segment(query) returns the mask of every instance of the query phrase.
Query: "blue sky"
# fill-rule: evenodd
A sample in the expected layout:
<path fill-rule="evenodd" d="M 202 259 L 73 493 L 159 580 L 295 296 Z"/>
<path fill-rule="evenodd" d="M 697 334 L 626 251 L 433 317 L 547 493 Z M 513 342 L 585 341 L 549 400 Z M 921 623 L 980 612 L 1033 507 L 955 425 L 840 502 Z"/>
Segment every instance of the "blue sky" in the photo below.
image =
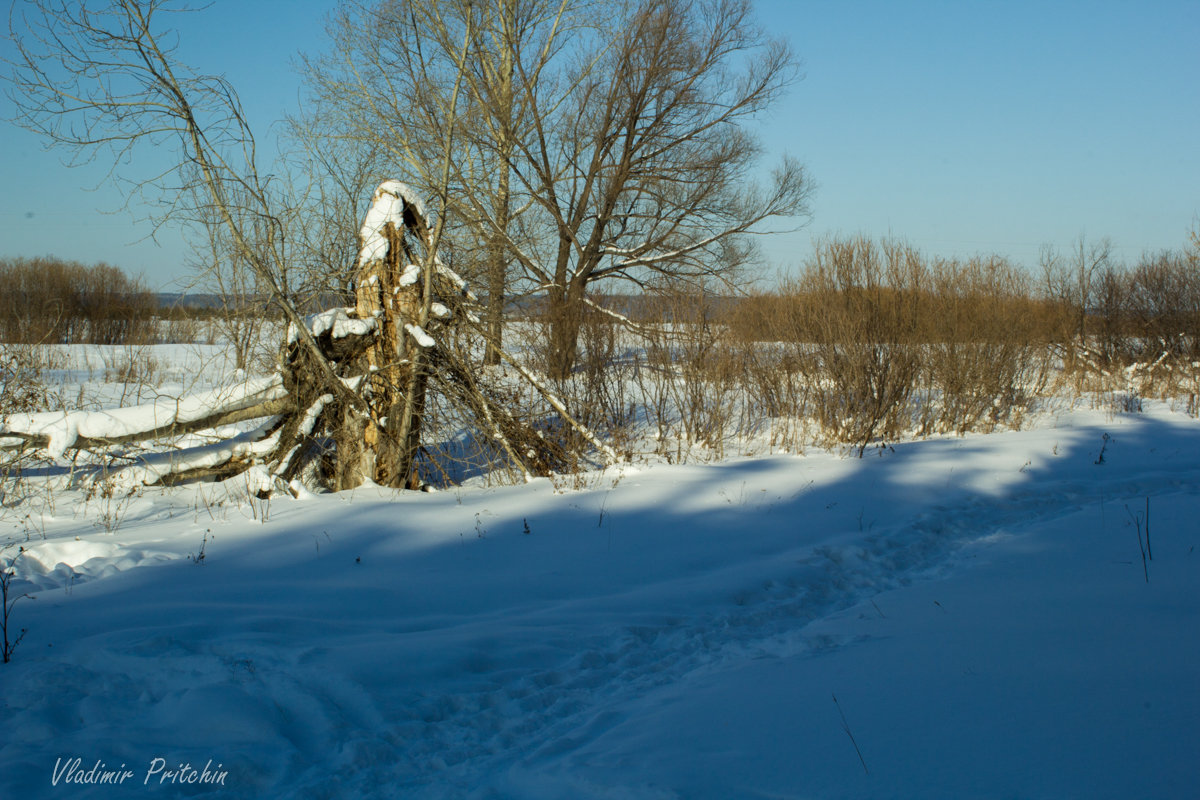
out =
<path fill-rule="evenodd" d="M 1033 268 L 1041 244 L 1068 248 L 1077 237 L 1111 237 L 1121 257 L 1131 262 L 1143 251 L 1181 247 L 1200 210 L 1200 2 L 901 2 L 758 0 L 759 17 L 774 34 L 788 38 L 803 61 L 805 76 L 760 124 L 768 160 L 786 151 L 805 163 L 817 185 L 808 226 L 764 243 L 771 270 L 789 269 L 808 255 L 814 237 L 830 234 L 895 235 L 930 253 L 947 256 L 997 252 Z M 31 135 L 0 121 L 0 256 L 52 254 L 91 263 L 103 260 L 142 275 L 151 286 L 167 288 L 188 277 L 185 248 L 177 233 L 166 228 L 151 242 L 148 226 L 135 222 L 139 209 L 122 210 L 123 198 L 104 178 L 110 163 L 67 169 Z M 236 85 L 264 143 L 272 138 L 270 123 L 299 106 L 302 87 L 290 64 L 296 51 L 318 52 L 324 47 L 323 20 L 333 4 L 328 0 L 216 0 L 207 10 L 188 16 L 182 30 L 182 53 L 197 71 L 223 73 Z M 125 171 L 132 174 L 162 155 L 144 152 Z"/>

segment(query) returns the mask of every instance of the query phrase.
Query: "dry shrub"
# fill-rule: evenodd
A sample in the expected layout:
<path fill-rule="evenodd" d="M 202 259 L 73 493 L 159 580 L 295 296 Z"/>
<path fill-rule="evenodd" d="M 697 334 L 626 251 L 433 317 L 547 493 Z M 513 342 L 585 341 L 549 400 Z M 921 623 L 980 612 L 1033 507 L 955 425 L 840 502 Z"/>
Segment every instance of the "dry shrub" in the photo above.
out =
<path fill-rule="evenodd" d="M 45 372 L 56 365 L 49 361 L 53 354 L 47 349 L 30 345 L 0 345 L 0 427 L 13 414 L 63 409 L 67 405 L 61 394 L 46 381 Z M 30 487 L 23 478 L 23 473 L 42 458 L 32 449 L 0 449 L 0 514 L 10 507 L 19 503 L 29 495 Z"/>
<path fill-rule="evenodd" d="M 1129 362 L 1134 351 L 1139 348 L 1138 338 L 1132 326 L 1130 299 L 1130 283 L 1128 274 L 1121 268 L 1109 265 L 1099 273 L 1092 288 L 1090 307 L 1089 328 L 1091 345 L 1085 357 L 1077 366 L 1093 364 L 1100 369 L 1109 369 Z"/>
<path fill-rule="evenodd" d="M 60 409 L 65 405 L 60 394 L 45 381 L 45 371 L 55 365 L 47 363 L 47 358 L 52 355 L 47 349 L 29 345 L 0 345 L 0 421 L 13 413 L 28 413 Z"/>
<path fill-rule="evenodd" d="M 103 264 L 89 266 L 48 257 L 0 259 L 0 281 L 6 288 L 0 303 L 0 340 L 10 343 L 120 344 L 152 341 L 154 337 L 154 316 L 157 306 L 155 299 L 145 288 L 115 267 Z"/>
<path fill-rule="evenodd" d="M 656 421 L 661 450 L 670 439 L 680 440 L 677 450 L 682 457 L 682 443 L 705 447 L 718 457 L 722 456 L 726 437 L 739 428 L 736 417 L 743 386 L 743 352 L 730 341 L 716 298 L 702 290 L 685 289 L 658 294 L 652 313 L 657 323 L 647 327 L 645 339 L 645 363 L 640 366 L 637 376 L 648 415 Z"/>
<path fill-rule="evenodd" d="M 165 320 L 165 330 L 163 338 L 164 343 L 173 343 L 192 344 L 204 341 L 201 321 L 194 316 L 172 315 Z"/>
<path fill-rule="evenodd" d="M 1196 252 L 1184 253 L 1164 252 L 1156 255 L 1144 257 L 1135 268 L 1129 279 L 1129 314 L 1145 349 L 1145 357 L 1156 359 L 1163 352 L 1171 358 L 1194 360 L 1200 358 L 1200 256 Z"/>
<path fill-rule="evenodd" d="M 1194 363 L 1200 360 L 1200 252 L 1195 248 L 1183 251 L 1166 251 L 1142 256 L 1132 269 L 1109 263 L 1090 278 L 1086 322 L 1086 337 L 1068 336 L 1061 339 L 1064 370 L 1076 391 L 1119 392 L 1124 398 L 1155 394 L 1165 397 L 1191 392 Z M 1119 405 L 1137 405 L 1123 400 Z"/>
<path fill-rule="evenodd" d="M 534 363 L 549 376 L 555 392 L 565 403 L 572 417 L 606 440 L 619 452 L 628 453 L 637 404 L 629 394 L 633 374 L 636 369 L 636 354 L 627 341 L 626 332 L 617 318 L 585 305 L 580 322 L 574 367 L 564 375 L 555 377 L 552 337 L 552 321 L 546 316 L 539 320 L 539 333 L 533 352 Z M 561 444 L 569 452 L 586 450 L 589 446 L 582 436 L 570 426 L 555 426 L 555 431 L 564 438 Z"/>
<path fill-rule="evenodd" d="M 589 307 L 584 315 L 579 334 L 579 357 L 575 371 L 577 389 L 576 402 L 580 413 L 577 417 L 584 425 L 615 440 L 618 450 L 626 445 L 629 431 L 634 419 L 635 404 L 628 393 L 635 355 L 627 344 L 624 330 L 615 318 Z"/>
<path fill-rule="evenodd" d="M 1045 380 L 1048 348 L 1070 316 L 1059 306 L 1034 297 L 1029 280 L 1021 271 L 1000 257 L 928 262 L 915 249 L 896 241 L 877 242 L 861 237 L 822 241 L 798 278 L 784 282 L 780 292 L 752 295 L 734 309 L 727 320 L 734 339 L 743 343 L 746 392 L 756 412 L 768 415 L 812 415 L 828 440 L 855 445 L 861 455 L 870 442 L 894 440 L 910 429 L 920 434 L 988 429 L 1013 417 Z"/>
<path fill-rule="evenodd" d="M 921 325 L 922 354 L 928 399 L 921 418 L 921 432 L 965 432 L 1010 421 L 1015 410 L 1025 407 L 1031 391 L 1036 391 L 1045 380 L 1047 365 L 1047 308 L 1033 299 L 1027 277 L 1002 258 L 976 258 L 966 262 L 940 261 L 931 266 L 930 296 L 923 301 Z"/>
<path fill-rule="evenodd" d="M 512 325 L 505 331 L 507 351 L 523 354 L 525 365 L 540 374 L 574 419 L 604 440 L 619 454 L 629 456 L 638 404 L 629 389 L 636 384 L 636 374 L 639 364 L 636 343 L 621 318 L 598 309 L 612 304 L 591 296 L 592 304 L 585 304 L 581 312 L 573 366 L 563 375 L 556 368 L 558 354 L 554 344 L 556 317 L 540 304 L 531 304 L 528 324 Z M 536 423 L 547 437 L 576 461 L 567 471 L 587 468 L 581 455 L 593 447 L 583 434 L 551 416 Z M 543 408 L 541 401 L 531 397 L 529 401 L 533 407 Z"/>
<path fill-rule="evenodd" d="M 813 386 L 813 409 L 817 421 L 830 439 L 857 447 L 860 457 L 869 443 L 896 438 L 911 424 L 913 395 L 921 370 L 921 323 L 929 275 L 917 252 L 905 244 L 889 240 L 878 245 L 864 237 L 822 241 L 798 282 L 784 289 L 794 303 L 789 313 L 799 314 L 803 322 L 793 327 L 813 345 L 800 361 L 799 368 Z"/>

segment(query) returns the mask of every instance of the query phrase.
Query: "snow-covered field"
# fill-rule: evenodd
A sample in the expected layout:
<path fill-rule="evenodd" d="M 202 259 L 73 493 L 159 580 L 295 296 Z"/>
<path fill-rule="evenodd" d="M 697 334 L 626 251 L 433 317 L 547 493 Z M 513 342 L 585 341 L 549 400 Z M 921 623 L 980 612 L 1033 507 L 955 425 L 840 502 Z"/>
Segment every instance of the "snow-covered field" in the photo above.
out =
<path fill-rule="evenodd" d="M 1200 796 L 1200 421 L 1148 400 L 1143 414 L 1122 414 L 1068 405 L 1036 417 L 1025 431 L 903 443 L 860 460 L 820 450 L 699 465 L 633 465 L 587 476 L 582 490 L 545 482 L 418 494 L 363 488 L 351 493 L 255 500 L 235 481 L 94 500 L 87 514 L 63 499 L 35 521 L 6 515 L 0 535 L 22 546 L 12 590 L 33 595 L 12 606 L 10 627 L 29 631 L 0 673 L 0 798 L 446 798 L 1180 798 Z"/>

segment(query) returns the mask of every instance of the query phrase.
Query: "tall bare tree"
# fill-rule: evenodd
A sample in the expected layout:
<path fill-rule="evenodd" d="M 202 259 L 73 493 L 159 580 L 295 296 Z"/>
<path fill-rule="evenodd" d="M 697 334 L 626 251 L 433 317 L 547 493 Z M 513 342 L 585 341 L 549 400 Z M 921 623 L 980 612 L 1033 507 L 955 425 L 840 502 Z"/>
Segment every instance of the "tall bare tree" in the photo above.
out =
<path fill-rule="evenodd" d="M 431 166 L 441 161 L 444 130 L 454 124 L 458 132 L 451 155 L 449 206 L 452 216 L 455 268 L 487 287 L 488 302 L 484 312 L 488 363 L 498 362 L 504 306 L 509 293 L 510 233 L 529 200 L 515 196 L 512 187 L 517 132 L 529 130 L 530 108 L 521 104 L 517 62 L 523 60 L 521 75 L 536 81 L 579 16 L 565 0 L 441 0 L 431 3 L 408 0 L 360 0 L 341 4 L 328 24 L 331 51 L 303 59 L 311 96 L 308 111 L 293 122 L 292 131 L 310 150 L 328 146 L 372 151 L 376 176 L 397 176 L 424 194 L 432 195 L 443 175 Z M 471 30 L 460 95 L 451 120 L 449 94 L 459 75 L 459 51 L 466 30 Z"/>
<path fill-rule="evenodd" d="M 10 36 L 17 50 L 9 65 L 6 91 L 16 111 L 15 121 L 65 149 L 80 163 L 107 155 L 114 165 L 132 161 L 128 157 L 139 148 L 162 147 L 173 154 L 163 174 L 131 177 L 132 189 L 157 201 L 156 224 L 185 219 L 205 224 L 215 219 L 228 234 L 229 243 L 315 357 L 320 351 L 289 297 L 285 278 L 288 255 L 284 218 L 265 178 L 259 175 L 257 145 L 236 91 L 223 77 L 193 73 L 177 59 L 167 16 L 187 7 L 169 0 L 108 0 L 94 4 L 65 0 L 31 0 L 10 16 Z M 359 404 L 322 358 L 313 363 L 330 389 L 350 402 Z"/>
<path fill-rule="evenodd" d="M 519 249 L 522 266 L 549 290 L 551 317 L 550 370 L 564 376 L 576 359 L 578 333 L 588 290 L 601 280 L 623 280 L 643 289 L 678 282 L 730 281 L 752 252 L 748 236 L 770 218 L 803 215 L 810 187 L 799 164 L 787 159 L 775 170 L 769 187 L 760 191 L 751 184 L 760 148 L 742 124 L 769 106 L 795 77 L 795 62 L 786 44 L 767 38 L 753 23 L 750 4 L 741 0 L 651 0 L 632 6 L 605 47 L 596 54 L 561 113 L 534 114 L 537 137 L 520 143 L 531 172 L 520 172 L 552 234 L 551 257 L 545 261 Z"/>
<path fill-rule="evenodd" d="M 340 66 L 327 60 L 310 73 L 326 108 L 339 110 L 349 135 L 382 141 L 398 160 L 419 168 L 432 133 L 447 124 L 444 81 L 437 67 L 450 52 L 448 31 L 461 29 L 464 20 L 478 18 L 467 73 L 467 98 L 460 115 L 463 146 L 455 152 L 451 178 L 462 217 L 485 248 L 490 286 L 498 287 L 510 260 L 516 269 L 508 284 L 542 296 L 551 319 L 550 371 L 559 378 L 569 373 L 577 356 L 579 331 L 590 290 L 602 281 L 624 281 L 640 290 L 685 282 L 730 281 L 752 252 L 750 237 L 772 219 L 804 217 L 810 188 L 802 167 L 787 158 L 775 169 L 765 189 L 753 185 L 761 149 L 745 125 L 762 112 L 797 78 L 796 62 L 788 46 L 767 36 L 754 22 L 749 0 L 651 0 L 601 5 L 569 0 L 444 0 L 423 4 L 423 14 L 405 0 L 386 0 L 342 19 L 333 31 Z M 390 120 L 413 117 L 398 111 L 420 106 L 420 117 L 408 129 Z M 498 339 L 498 316 L 490 317 L 489 338 Z M 498 315 L 503 305 L 494 296 L 491 311 Z"/>
<path fill-rule="evenodd" d="M 147 438 L 234 421 L 269 415 L 274 420 L 254 433 L 264 438 L 231 449 L 228 462 L 200 469 L 203 476 L 225 475 L 262 457 L 274 478 L 285 482 L 320 465 L 334 488 L 350 488 L 366 477 L 388 486 L 416 488 L 424 480 L 419 470 L 428 386 L 435 383 L 449 400 L 465 409 L 493 449 L 499 447 L 523 474 L 544 473 L 565 461 L 536 431 L 507 412 L 477 384 L 454 349 L 435 338 L 471 317 L 472 297 L 461 280 L 438 256 L 438 247 L 453 215 L 449 200 L 460 96 L 474 35 L 472 16 L 465 17 L 449 87 L 437 99 L 446 122 L 421 154 L 437 216 L 426 214 L 424 198 L 399 181 L 380 182 L 359 231 L 351 268 L 355 307 L 334 309 L 307 322 L 291 299 L 289 261 L 296 251 L 290 231 L 305 228 L 304 205 L 289 197 L 282 201 L 258 170 L 255 142 L 235 91 L 223 78 L 192 73 L 177 61 L 162 14 L 175 9 L 167 0 L 98 0 L 97 4 L 52 0 L 31 0 L 11 22 L 17 53 L 6 76 L 19 121 L 84 160 L 111 150 L 116 162 L 142 144 L 170 146 L 174 157 L 164 174 L 134 181 L 136 190 L 160 193 L 159 222 L 194 221 L 218 230 L 217 250 L 245 265 L 291 325 L 278 374 L 268 381 L 235 387 L 235 399 L 181 419 L 178 413 L 133 437 Z M 575 424 L 561 402 L 525 373 L 567 423 Z M 48 446 L 41 431 L 16 431 L 18 440 Z M 362 170 L 320 186 L 355 187 Z M 613 452 L 584 430 L 587 441 L 608 457 Z M 315 208 L 328 208 L 327 196 L 317 191 Z"/>

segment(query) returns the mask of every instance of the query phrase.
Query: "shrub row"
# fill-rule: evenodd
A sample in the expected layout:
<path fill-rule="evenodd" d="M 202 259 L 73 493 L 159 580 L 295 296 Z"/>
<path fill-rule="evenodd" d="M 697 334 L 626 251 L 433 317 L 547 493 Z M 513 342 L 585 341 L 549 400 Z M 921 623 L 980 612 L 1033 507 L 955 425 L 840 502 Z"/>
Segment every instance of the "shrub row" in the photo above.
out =
<path fill-rule="evenodd" d="M 1002 258 L 930 259 L 903 243 L 857 238 L 823 241 L 797 275 L 773 289 L 733 301 L 692 292 L 639 300 L 635 317 L 642 327 L 640 338 L 620 337 L 611 317 L 589 313 L 580 336 L 581 356 L 576 373 L 555 388 L 570 400 L 575 415 L 619 440 L 625 427 L 637 418 L 656 425 L 662 442 L 672 438 L 718 448 L 726 436 L 760 435 L 769 427 L 772 441 L 800 447 L 806 441 L 849 443 L 858 449 L 907 436 L 989 430 L 1000 424 L 1016 425 L 1052 376 L 1072 378 L 1077 386 L 1126 379 L 1124 373 L 1099 365 L 1091 355 L 1099 351 L 1123 365 L 1140 364 L 1138 377 L 1173 370 L 1191 381 L 1200 333 L 1200 276 L 1194 252 L 1148 256 L 1129 270 L 1097 270 L 1088 284 L 1087 306 Z"/>
<path fill-rule="evenodd" d="M 0 285 L 5 286 L 0 298 L 0 341 L 17 344 L 60 343 L 124 344 L 148 341 L 153 338 L 156 298 L 138 282 L 128 277 L 118 268 L 104 264 L 90 266 L 49 257 L 0 259 Z"/>

